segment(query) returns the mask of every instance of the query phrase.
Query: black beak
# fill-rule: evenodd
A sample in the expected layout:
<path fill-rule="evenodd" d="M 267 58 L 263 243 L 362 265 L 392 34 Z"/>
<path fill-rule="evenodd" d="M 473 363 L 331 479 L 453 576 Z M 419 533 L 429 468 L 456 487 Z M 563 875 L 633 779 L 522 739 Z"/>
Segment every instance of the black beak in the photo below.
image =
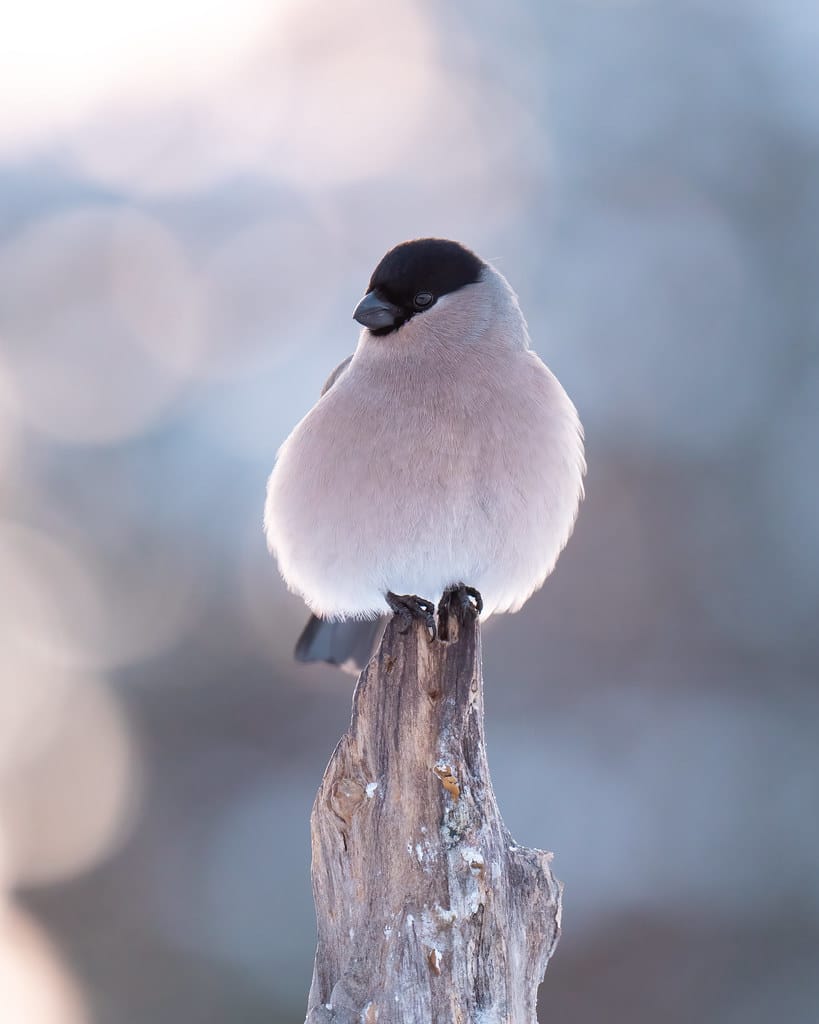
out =
<path fill-rule="evenodd" d="M 364 326 L 372 330 L 378 330 L 393 327 L 402 317 L 401 310 L 382 296 L 376 289 L 367 293 L 359 303 L 353 314 L 353 318 Z"/>

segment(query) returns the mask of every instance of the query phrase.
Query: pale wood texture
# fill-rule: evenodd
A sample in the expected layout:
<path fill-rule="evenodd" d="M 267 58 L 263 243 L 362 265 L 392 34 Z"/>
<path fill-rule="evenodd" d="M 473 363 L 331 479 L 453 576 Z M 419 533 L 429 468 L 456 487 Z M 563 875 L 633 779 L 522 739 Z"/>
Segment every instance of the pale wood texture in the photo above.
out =
<path fill-rule="evenodd" d="M 318 945 L 306 1019 L 311 1024 L 535 1024 L 537 990 L 560 933 L 560 887 L 550 869 L 551 854 L 516 845 L 501 820 L 488 772 L 483 727 L 483 689 L 479 622 L 466 611 L 449 623 L 449 641 L 429 641 L 425 628 L 416 623 L 403 635 L 400 620 L 392 619 L 376 655 L 361 676 L 355 692 L 351 726 L 338 745 L 325 772 L 312 813 L 313 885 L 318 927 Z M 536 792 L 533 781 L 520 780 Z"/>

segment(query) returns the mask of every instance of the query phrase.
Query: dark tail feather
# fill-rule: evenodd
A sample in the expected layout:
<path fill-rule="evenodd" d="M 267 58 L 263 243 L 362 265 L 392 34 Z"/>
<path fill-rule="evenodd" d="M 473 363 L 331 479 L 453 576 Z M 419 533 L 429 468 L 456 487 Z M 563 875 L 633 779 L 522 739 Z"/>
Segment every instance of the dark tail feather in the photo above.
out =
<path fill-rule="evenodd" d="M 364 668 L 381 638 L 387 621 L 386 617 L 374 620 L 351 620 L 340 622 L 330 622 L 312 615 L 298 640 L 294 652 L 296 660 L 303 662 L 323 661 L 340 667 L 346 671 L 357 674 Z"/>

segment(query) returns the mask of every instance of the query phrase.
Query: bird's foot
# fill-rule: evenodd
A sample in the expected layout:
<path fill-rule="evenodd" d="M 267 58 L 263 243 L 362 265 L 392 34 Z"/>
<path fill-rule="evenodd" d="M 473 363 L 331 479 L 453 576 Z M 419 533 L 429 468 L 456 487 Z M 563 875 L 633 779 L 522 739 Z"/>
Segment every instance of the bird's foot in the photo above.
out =
<path fill-rule="evenodd" d="M 435 607 L 432 602 L 414 595 L 397 595 L 391 592 L 387 592 L 386 601 L 394 615 L 399 616 L 401 620 L 401 633 L 406 634 L 411 627 L 413 620 L 421 621 L 429 631 L 430 639 L 435 641 L 437 634 L 435 615 Z"/>
<path fill-rule="evenodd" d="M 461 583 L 448 587 L 445 591 L 438 605 L 439 637 L 443 640 L 449 639 L 450 629 L 450 620 L 453 616 L 458 622 L 464 622 L 478 618 L 483 609 L 483 598 L 478 590 Z"/>

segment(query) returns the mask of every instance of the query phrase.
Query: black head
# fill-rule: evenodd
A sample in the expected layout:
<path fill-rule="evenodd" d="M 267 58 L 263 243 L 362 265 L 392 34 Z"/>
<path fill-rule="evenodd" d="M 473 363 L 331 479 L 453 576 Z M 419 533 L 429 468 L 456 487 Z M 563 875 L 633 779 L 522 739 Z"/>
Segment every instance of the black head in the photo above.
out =
<path fill-rule="evenodd" d="M 478 281 L 485 264 L 472 252 L 457 242 L 443 239 L 428 238 L 404 242 L 391 250 L 381 259 L 370 280 L 367 293 L 354 312 L 354 318 L 377 335 L 384 335 L 396 330 L 412 317 L 429 309 L 443 296 Z"/>

